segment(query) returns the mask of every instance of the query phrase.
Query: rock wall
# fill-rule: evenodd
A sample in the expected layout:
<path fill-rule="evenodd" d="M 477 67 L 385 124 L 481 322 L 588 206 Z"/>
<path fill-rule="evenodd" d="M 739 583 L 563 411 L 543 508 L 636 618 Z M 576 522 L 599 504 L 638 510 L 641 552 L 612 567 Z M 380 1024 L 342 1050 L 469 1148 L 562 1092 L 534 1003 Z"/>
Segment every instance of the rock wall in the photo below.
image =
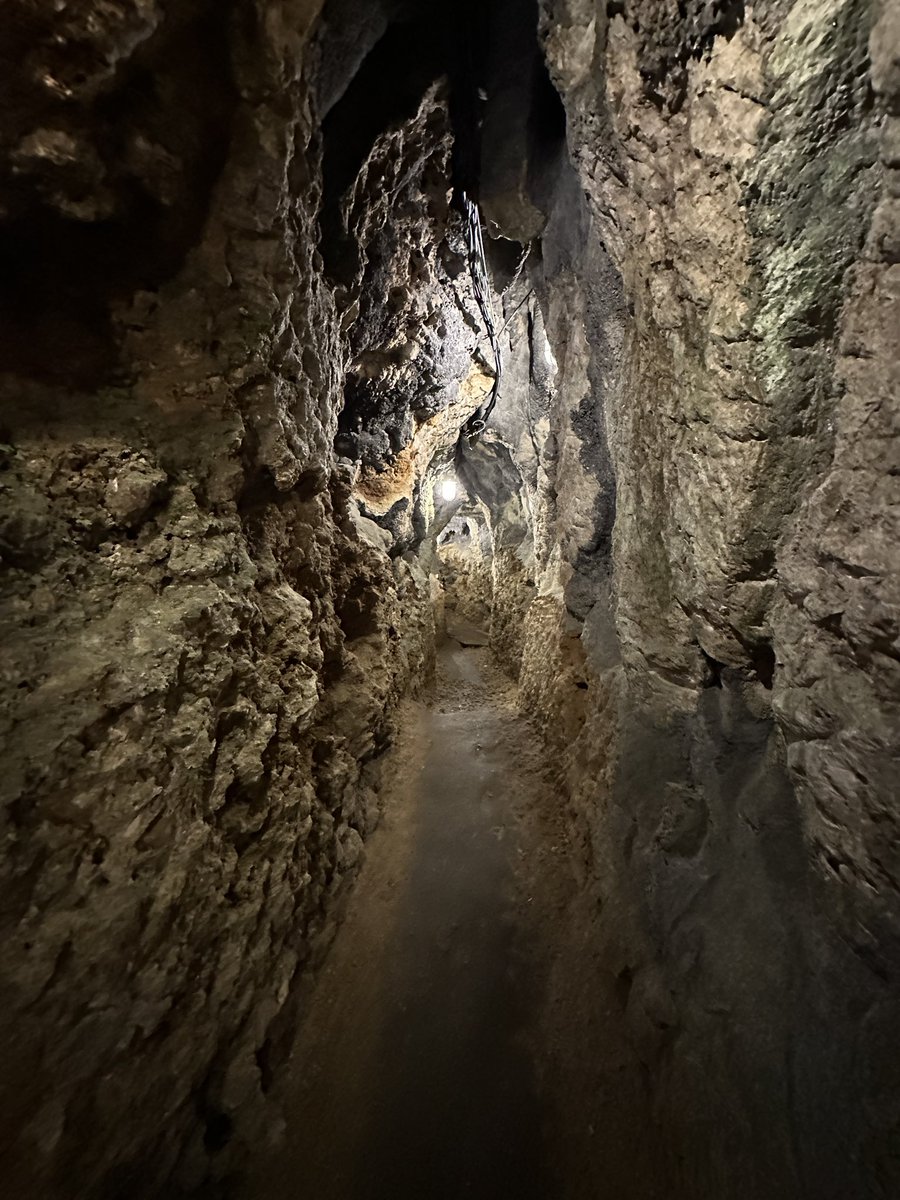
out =
<path fill-rule="evenodd" d="M 3 1178 L 16 1194 L 174 1197 L 224 1180 L 238 1152 L 278 1127 L 263 1099 L 297 1017 L 295 980 L 327 939 L 338 895 L 380 810 L 380 765 L 399 695 L 427 672 L 433 649 L 433 541 L 453 513 L 434 504 L 433 481 L 452 469 L 489 528 L 476 563 L 456 544 L 457 600 L 490 602 L 491 640 L 548 741 L 584 845 L 585 880 L 601 897 L 593 947 L 609 968 L 647 1075 L 672 1194 L 689 1200 L 893 1197 L 898 1191 L 897 999 L 900 929 L 893 788 L 898 752 L 895 404 L 900 73 L 896 6 L 853 0 L 762 0 L 756 5 L 645 0 L 494 0 L 487 6 L 421 6 L 401 0 L 250 0 L 246 3 L 10 0 L 0 40 L 0 411 L 3 652 Z M 489 393 L 493 361 L 468 278 L 463 224 L 449 201 L 454 179 L 480 195 L 505 362 L 500 400 L 484 438 L 456 443 L 459 429 Z"/>
<path fill-rule="evenodd" d="M 603 901 L 597 932 L 649 1077 L 674 1194 L 692 1197 L 889 1197 L 900 1187 L 895 1154 L 900 1083 L 889 1047 L 896 1026 L 900 920 L 893 781 L 897 767 L 896 356 L 887 331 L 897 326 L 896 138 L 899 35 L 895 8 L 844 1 L 715 5 L 541 0 L 539 24 L 546 62 L 567 114 L 564 138 L 530 142 L 531 163 L 545 163 L 543 197 L 528 172 L 487 185 L 483 202 L 499 233 L 519 239 L 538 205 L 544 217 L 531 242 L 519 324 L 496 425 L 519 468 L 530 516 L 520 555 L 535 597 L 518 605 L 519 572 L 495 563 L 494 611 L 512 612 L 523 701 L 556 749 Z M 496 534 L 512 527 L 485 474 L 471 482 L 492 509 Z"/>
<path fill-rule="evenodd" d="M 493 601 L 492 554 L 489 531 L 482 513 L 470 510 L 463 514 L 457 512 L 437 541 L 438 575 L 442 589 L 445 608 L 476 625 L 488 627 Z"/>
<path fill-rule="evenodd" d="M 4 263 L 0 398 L 2 416 L 3 822 L 2 1180 L 12 1194 L 48 1197 L 179 1196 L 225 1174 L 239 1145 L 260 1145 L 279 1119 L 261 1103 L 296 1020 L 293 982 L 315 951 L 381 805 L 379 759 L 392 739 L 392 710 L 411 680 L 426 678 L 434 649 L 430 583 L 419 559 L 425 474 L 433 456 L 446 453 L 487 387 L 478 356 L 473 300 L 459 266 L 460 221 L 447 209 L 450 139 L 445 91 L 423 84 L 407 103 L 377 112 L 377 125 L 345 154 L 342 129 L 360 108 L 351 83 L 388 20 L 371 9 L 348 52 L 341 10 L 314 27 L 321 5 L 313 0 L 221 6 L 199 0 L 176 6 L 142 0 L 72 5 L 16 0 L 3 17 L 0 242 Z"/>

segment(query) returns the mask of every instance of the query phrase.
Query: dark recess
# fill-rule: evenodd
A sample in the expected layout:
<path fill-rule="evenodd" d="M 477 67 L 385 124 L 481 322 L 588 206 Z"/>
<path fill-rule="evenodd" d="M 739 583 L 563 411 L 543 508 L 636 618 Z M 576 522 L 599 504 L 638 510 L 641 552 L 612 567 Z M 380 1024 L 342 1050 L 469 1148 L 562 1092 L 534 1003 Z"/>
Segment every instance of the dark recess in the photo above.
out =
<path fill-rule="evenodd" d="M 166 22 L 123 63 L 107 89 L 77 108 L 18 114 L 22 128 L 64 128 L 86 152 L 74 163 L 8 174 L 0 183 L 8 216 L 0 225 L 0 369 L 81 388 L 97 387 L 128 373 L 119 360 L 118 334 L 110 311 L 114 304 L 126 305 L 137 290 L 154 291 L 177 273 L 200 233 L 227 150 L 236 95 L 231 75 L 228 23 L 219 4 L 202 0 Z M 15 45 L 6 35 L 0 46 L 0 71 Z M 86 207 L 83 220 L 64 211 L 73 204 Z M 138 135 L 148 152 L 135 150 Z"/>
<path fill-rule="evenodd" d="M 365 59 L 342 97 L 333 107 L 323 123 L 323 190 L 320 247 L 327 274 L 337 283 L 350 284 L 357 269 L 356 244 L 343 227 L 340 209 L 341 199 L 352 184 L 374 143 L 381 132 L 413 115 L 426 89 L 441 72 L 442 58 L 440 40 L 429 35 L 429 21 L 421 20 L 393 24 Z"/>
<path fill-rule="evenodd" d="M 512 26 L 524 28 L 529 60 L 519 65 L 533 76 L 528 120 L 534 146 L 541 148 L 533 163 L 541 169 L 565 142 L 565 116 L 562 103 L 551 83 L 537 43 L 537 10 L 533 0 L 492 0 L 488 3 L 465 0 L 451 5 L 408 4 L 396 13 L 384 34 L 363 61 L 339 100 L 332 106 L 323 123 L 323 197 L 320 247 L 329 277 L 344 286 L 352 280 L 356 267 L 355 249 L 342 226 L 340 204 L 380 132 L 412 116 L 427 87 L 442 75 L 449 81 L 449 106 L 454 135 L 452 181 L 457 198 L 463 190 L 477 200 L 480 186 L 481 132 L 485 94 L 490 94 L 494 67 L 502 59 Z M 348 0 L 333 0 L 325 15 L 337 23 Z"/>

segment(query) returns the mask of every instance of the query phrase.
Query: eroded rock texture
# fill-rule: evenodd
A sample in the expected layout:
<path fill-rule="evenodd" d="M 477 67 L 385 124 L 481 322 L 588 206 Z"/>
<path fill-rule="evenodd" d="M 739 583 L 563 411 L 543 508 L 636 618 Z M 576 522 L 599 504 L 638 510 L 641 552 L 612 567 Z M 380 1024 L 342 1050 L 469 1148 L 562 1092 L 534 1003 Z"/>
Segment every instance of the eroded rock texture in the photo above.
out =
<path fill-rule="evenodd" d="M 3 287 L 2 514 L 4 673 L 3 1185 L 19 1196 L 177 1195 L 218 1173 L 222 1149 L 278 1119 L 260 1104 L 293 1024 L 291 986 L 379 810 L 379 758 L 391 739 L 393 705 L 411 681 L 427 677 L 434 640 L 429 582 L 416 556 L 422 478 L 432 455 L 447 451 L 484 390 L 468 281 L 452 282 L 460 218 L 449 212 L 447 88 L 423 89 L 403 111 L 384 113 L 338 192 L 322 193 L 326 91 L 341 95 L 355 71 L 326 25 L 309 41 L 319 4 L 57 4 L 20 0 L 3 17 L 2 217 Z M 339 243 L 353 270 L 322 264 Z M 392 461 L 391 477 L 368 478 Z"/>
<path fill-rule="evenodd" d="M 550 74 L 566 109 L 565 151 L 543 201 L 528 180 L 483 197 L 485 211 L 514 239 L 534 204 L 545 213 L 506 353 L 530 364 L 505 391 L 497 431 L 520 465 L 530 530 L 495 560 L 494 625 L 501 642 L 516 630 L 523 698 L 559 752 L 599 879 L 599 935 L 647 1068 L 676 1194 L 712 1196 L 888 1196 L 897 1191 L 896 985 L 900 923 L 895 802 L 898 741 L 896 353 L 897 303 L 896 221 L 897 17 L 893 5 L 780 3 L 744 5 L 547 3 L 540 4 L 540 36 Z M 492 514 L 498 548 L 511 530 L 504 499 L 473 455 L 468 481 Z M 532 161 L 554 161 L 550 146 L 535 142 Z M 522 571 L 536 584 L 533 599 L 522 591 Z"/>
<path fill-rule="evenodd" d="M 900 964 L 896 802 L 898 737 L 896 364 L 900 75 L 897 5 L 852 0 L 761 0 L 755 5 L 647 0 L 496 0 L 481 6 L 378 0 L 7 1 L 0 41 L 0 390 L 3 592 L 3 1179 L 11 1193 L 47 1197 L 178 1196 L 215 1183 L 279 1118 L 263 1100 L 296 1021 L 297 979 L 326 940 L 334 902 L 382 805 L 380 768 L 401 694 L 429 673 L 435 620 L 432 596 L 490 627 L 493 646 L 550 746 L 584 849 L 585 881 L 601 902 L 590 942 L 612 975 L 645 1069 L 671 1194 L 691 1200 L 893 1197 L 900 1191 L 897 975 Z M 482 439 L 457 438 L 490 389 L 493 361 L 471 285 L 457 193 L 465 186 L 481 202 L 504 368 L 499 402 Z M 432 484 L 456 472 L 461 500 L 435 503 Z"/>

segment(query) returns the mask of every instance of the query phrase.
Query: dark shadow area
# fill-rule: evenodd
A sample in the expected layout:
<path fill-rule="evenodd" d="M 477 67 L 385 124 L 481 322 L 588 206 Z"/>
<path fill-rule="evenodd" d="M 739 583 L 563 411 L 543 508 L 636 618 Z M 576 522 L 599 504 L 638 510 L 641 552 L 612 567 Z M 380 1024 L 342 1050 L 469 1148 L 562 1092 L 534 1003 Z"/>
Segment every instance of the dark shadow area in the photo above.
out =
<path fill-rule="evenodd" d="M 9 207 L 0 228 L 0 369 L 70 386 L 91 388 L 113 380 L 120 371 L 118 337 L 110 309 L 127 303 L 137 290 L 154 291 L 178 272 L 199 235 L 228 148 L 236 93 L 232 82 L 228 30 L 220 5 L 202 0 L 167 18 L 119 67 L 103 88 L 87 91 L 83 102 L 48 107 L 31 95 L 16 95 L 21 138 L 2 188 Z M 76 88 L 92 67 L 86 45 L 82 67 L 75 52 L 59 70 Z M 9 31 L 0 40 L 0 73 L 21 48 Z M 52 41 L 52 32 L 39 25 L 31 28 L 31 37 Z"/>
<path fill-rule="evenodd" d="M 342 198 L 353 183 L 377 137 L 384 131 L 414 115 L 427 87 L 448 69 L 450 61 L 447 17 L 442 8 L 435 13 L 406 11 L 391 25 L 363 61 L 340 98 L 323 121 L 323 191 L 320 248 L 328 275 L 336 282 L 347 284 L 352 280 L 358 265 L 356 241 L 344 230 L 340 207 Z M 332 9 L 346 5 L 331 5 L 326 12 L 326 22 Z M 332 11 L 329 18 L 334 22 L 336 14 Z"/>

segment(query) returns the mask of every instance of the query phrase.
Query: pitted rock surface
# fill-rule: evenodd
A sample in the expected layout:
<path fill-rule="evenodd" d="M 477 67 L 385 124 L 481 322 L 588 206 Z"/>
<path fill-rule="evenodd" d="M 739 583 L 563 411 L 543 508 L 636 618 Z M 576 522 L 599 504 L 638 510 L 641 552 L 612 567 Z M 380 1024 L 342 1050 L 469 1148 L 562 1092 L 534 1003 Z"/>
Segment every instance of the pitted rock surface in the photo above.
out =
<path fill-rule="evenodd" d="M 647 1116 L 641 1139 L 618 1139 L 618 1180 L 652 1139 L 653 1171 L 683 1200 L 890 1200 L 898 1194 L 900 879 L 896 801 L 900 720 L 897 461 L 900 25 L 891 1 L 492 0 L 486 5 L 377 0 L 188 0 L 8 0 L 0 36 L 0 520 L 4 769 L 0 1047 L 5 1067 L 0 1177 L 11 1194 L 58 1200 L 227 1194 L 233 1172 L 283 1127 L 274 1087 L 303 1018 L 303 990 L 337 932 L 343 897 L 384 808 L 401 699 L 430 678 L 437 633 L 461 620 L 484 630 L 549 761 L 578 876 L 577 922 L 559 927 L 592 969 L 547 977 L 546 1010 L 600 974 L 629 1047 L 625 1091 Z M 493 357 L 471 285 L 459 193 L 480 200 L 503 371 L 498 403 L 480 439 L 459 434 L 493 387 Z M 548 1056 L 547 1074 L 594 1195 L 611 1142 L 592 1140 L 590 1088 L 566 1096 L 566 1070 L 587 1078 L 574 1034 Z"/>

